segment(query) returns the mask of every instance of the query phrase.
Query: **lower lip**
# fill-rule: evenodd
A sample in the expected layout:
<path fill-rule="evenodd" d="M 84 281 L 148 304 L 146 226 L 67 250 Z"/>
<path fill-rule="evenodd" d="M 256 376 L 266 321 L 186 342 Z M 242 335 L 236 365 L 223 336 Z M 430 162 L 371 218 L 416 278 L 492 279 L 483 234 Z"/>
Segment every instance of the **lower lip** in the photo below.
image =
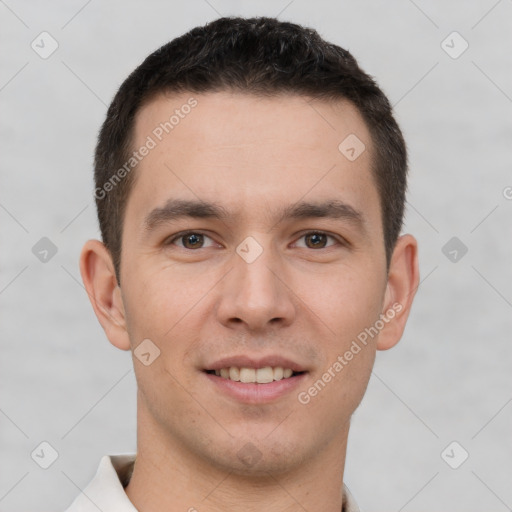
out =
<path fill-rule="evenodd" d="M 296 389 L 304 379 L 307 373 L 302 373 L 288 378 L 263 384 L 255 383 L 244 383 L 235 381 L 204 372 L 202 373 L 223 393 L 241 402 L 249 404 L 260 404 L 274 401 Z"/>

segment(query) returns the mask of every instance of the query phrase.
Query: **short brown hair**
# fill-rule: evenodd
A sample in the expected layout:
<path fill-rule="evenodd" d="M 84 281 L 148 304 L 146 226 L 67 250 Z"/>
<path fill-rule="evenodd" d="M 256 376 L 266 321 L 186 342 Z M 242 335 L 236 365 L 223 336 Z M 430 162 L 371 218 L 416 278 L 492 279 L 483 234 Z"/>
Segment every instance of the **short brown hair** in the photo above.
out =
<path fill-rule="evenodd" d="M 375 149 L 372 170 L 380 198 L 386 256 L 389 265 L 391 254 L 402 227 L 407 177 L 407 156 L 405 143 L 389 102 L 372 77 L 363 72 L 352 55 L 347 50 L 323 40 L 315 30 L 272 18 L 263 17 L 246 19 L 224 17 L 192 30 L 166 44 L 147 57 L 125 80 L 112 101 L 100 132 L 95 154 L 95 196 L 102 239 L 112 256 L 119 283 L 123 220 L 127 201 L 134 179 L 134 172 L 122 172 L 122 180 L 117 173 L 130 158 L 135 119 L 140 108 L 158 94 L 166 92 L 183 92 L 198 93 L 231 90 L 272 97 L 282 92 L 308 96 L 315 99 L 332 100 L 346 99 L 356 106 L 368 126 Z"/>

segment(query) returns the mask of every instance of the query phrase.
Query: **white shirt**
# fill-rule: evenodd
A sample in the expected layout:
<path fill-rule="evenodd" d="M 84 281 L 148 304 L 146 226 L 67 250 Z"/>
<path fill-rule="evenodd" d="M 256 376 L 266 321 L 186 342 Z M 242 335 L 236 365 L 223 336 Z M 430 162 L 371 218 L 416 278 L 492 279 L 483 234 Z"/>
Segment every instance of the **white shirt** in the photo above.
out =
<path fill-rule="evenodd" d="M 65 512 L 96 512 L 100 511 L 105 512 L 138 512 L 129 499 L 124 490 L 130 480 L 135 460 L 135 454 L 122 454 L 120 455 L 106 455 L 102 457 L 97 472 L 91 481 Z M 343 512 L 359 512 L 359 508 L 345 485 L 343 491 Z"/>

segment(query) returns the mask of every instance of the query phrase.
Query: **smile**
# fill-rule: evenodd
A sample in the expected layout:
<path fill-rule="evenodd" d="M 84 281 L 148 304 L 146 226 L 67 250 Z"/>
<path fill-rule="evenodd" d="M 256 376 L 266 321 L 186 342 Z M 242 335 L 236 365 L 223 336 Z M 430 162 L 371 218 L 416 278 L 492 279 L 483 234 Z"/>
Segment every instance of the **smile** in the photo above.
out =
<path fill-rule="evenodd" d="M 268 366 L 261 368 L 255 368 L 231 366 L 215 370 L 208 371 L 208 373 L 213 374 L 222 378 L 237 382 L 246 383 L 250 383 L 267 384 L 272 382 L 290 378 L 295 374 L 302 373 L 300 372 L 295 372 L 291 369 L 278 366 L 274 367 Z"/>

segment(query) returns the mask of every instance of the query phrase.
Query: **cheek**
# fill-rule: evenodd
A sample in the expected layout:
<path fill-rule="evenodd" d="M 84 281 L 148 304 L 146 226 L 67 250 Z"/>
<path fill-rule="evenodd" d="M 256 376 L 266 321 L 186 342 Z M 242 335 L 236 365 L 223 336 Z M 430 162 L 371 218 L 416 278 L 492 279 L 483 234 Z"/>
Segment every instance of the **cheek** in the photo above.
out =
<path fill-rule="evenodd" d="M 334 432 L 343 424 L 349 420 L 350 416 L 360 403 L 368 384 L 375 358 L 376 348 L 376 338 L 364 337 L 366 329 L 374 324 L 379 317 L 383 294 L 382 287 L 377 285 L 378 281 L 377 277 L 366 273 L 366 278 L 348 273 L 325 280 L 322 286 L 305 288 L 309 290 L 309 298 L 306 303 L 319 319 L 317 323 L 323 334 L 317 343 L 322 347 L 322 363 L 309 383 L 307 388 L 301 389 L 297 399 L 300 404 L 310 408 L 311 416 L 320 418 L 320 424 Z"/>
<path fill-rule="evenodd" d="M 160 332 L 160 336 L 173 326 L 178 320 L 200 300 L 201 294 L 205 291 L 203 278 L 194 279 L 194 275 L 187 275 L 187 271 L 182 271 L 174 266 L 163 263 L 155 264 L 141 262 L 138 266 L 127 270 L 126 289 L 130 291 L 126 299 L 128 314 L 132 321 L 132 326 L 137 329 L 144 328 L 149 328 L 153 331 Z"/>
<path fill-rule="evenodd" d="M 351 269 L 332 277 L 317 298 L 320 302 L 318 310 L 333 333 L 328 337 L 329 341 L 325 346 L 327 357 L 320 379 L 329 389 L 321 396 L 318 406 L 324 399 L 334 407 L 341 405 L 340 411 L 352 411 L 359 404 L 366 389 L 375 358 L 376 346 L 376 339 L 367 335 L 365 330 L 374 325 L 381 311 L 385 287 L 379 274 L 369 268 L 363 269 Z M 320 389 L 323 384 L 319 383 Z"/>
<path fill-rule="evenodd" d="M 385 287 L 380 276 L 369 268 L 341 267 L 335 270 L 330 270 L 328 274 L 315 274 L 303 275 L 295 281 L 301 283 L 299 295 L 305 305 L 323 322 L 326 329 L 332 335 L 328 337 L 337 348 L 342 348 L 345 343 L 355 337 L 368 326 L 373 324 L 379 316 L 383 301 Z"/>

